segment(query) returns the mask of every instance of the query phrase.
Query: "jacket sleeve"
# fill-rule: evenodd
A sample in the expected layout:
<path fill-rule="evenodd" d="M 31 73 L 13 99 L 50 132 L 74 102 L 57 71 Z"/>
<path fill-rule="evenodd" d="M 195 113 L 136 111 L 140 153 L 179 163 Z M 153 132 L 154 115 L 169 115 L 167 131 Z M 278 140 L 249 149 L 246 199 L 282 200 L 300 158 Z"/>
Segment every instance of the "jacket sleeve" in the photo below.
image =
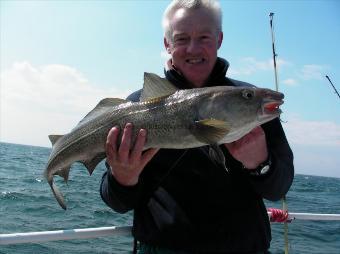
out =
<path fill-rule="evenodd" d="M 261 195 L 264 198 L 273 201 L 279 200 L 281 198 L 287 193 L 293 181 L 294 176 L 293 155 L 292 151 L 289 145 L 285 135 L 284 131 L 280 122 L 279 117 L 273 120 L 262 125 L 266 135 L 268 150 L 271 161 L 271 169 L 267 174 L 258 176 L 249 176 L 251 182 L 257 193 Z"/>
<path fill-rule="evenodd" d="M 133 209 L 135 204 L 139 199 L 139 193 L 141 193 L 140 188 L 140 182 L 133 186 L 124 186 L 118 183 L 112 174 L 109 166 L 106 162 L 107 171 L 103 174 L 101 183 L 100 188 L 100 194 L 103 201 L 110 207 L 114 210 L 119 213 L 124 213 L 128 211 Z"/>

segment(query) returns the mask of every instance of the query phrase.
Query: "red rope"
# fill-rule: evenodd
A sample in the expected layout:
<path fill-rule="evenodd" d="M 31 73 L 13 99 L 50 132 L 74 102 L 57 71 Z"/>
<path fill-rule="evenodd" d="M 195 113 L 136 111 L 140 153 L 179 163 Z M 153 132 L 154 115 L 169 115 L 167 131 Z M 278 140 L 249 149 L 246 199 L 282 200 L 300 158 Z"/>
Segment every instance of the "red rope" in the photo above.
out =
<path fill-rule="evenodd" d="M 280 209 L 272 208 L 268 208 L 267 211 L 270 212 L 271 212 L 270 221 L 273 222 L 289 222 L 292 220 L 288 220 L 289 215 L 288 212 L 289 211 L 284 211 Z"/>

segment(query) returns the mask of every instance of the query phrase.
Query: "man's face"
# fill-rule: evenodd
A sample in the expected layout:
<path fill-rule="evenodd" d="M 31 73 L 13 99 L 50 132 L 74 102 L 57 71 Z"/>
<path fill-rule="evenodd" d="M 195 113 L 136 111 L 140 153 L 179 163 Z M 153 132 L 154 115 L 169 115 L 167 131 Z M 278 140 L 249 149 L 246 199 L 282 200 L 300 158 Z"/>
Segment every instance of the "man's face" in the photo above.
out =
<path fill-rule="evenodd" d="M 222 42 L 223 36 L 222 32 L 218 32 L 214 19 L 208 11 L 203 9 L 198 9 L 189 11 L 185 9 L 178 9 L 175 13 L 170 21 L 170 25 L 172 29 L 170 42 L 164 39 L 164 43 L 168 53 L 170 53 L 172 57 L 172 63 L 194 87 L 202 87 L 209 76 L 216 62 L 217 56 L 217 52 Z"/>

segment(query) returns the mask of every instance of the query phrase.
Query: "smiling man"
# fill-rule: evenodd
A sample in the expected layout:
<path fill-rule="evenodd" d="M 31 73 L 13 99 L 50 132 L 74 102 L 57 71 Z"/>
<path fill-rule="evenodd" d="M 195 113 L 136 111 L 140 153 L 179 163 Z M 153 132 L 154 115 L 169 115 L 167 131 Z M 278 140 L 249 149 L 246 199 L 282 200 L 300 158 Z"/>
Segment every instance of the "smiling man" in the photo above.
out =
<path fill-rule="evenodd" d="M 267 253 L 271 239 L 270 225 L 263 199 L 278 200 L 289 190 L 294 176 L 293 155 L 278 118 L 254 129 L 237 141 L 220 146 L 226 159 L 225 166 L 217 163 L 209 146 L 182 150 L 166 149 L 149 149 L 143 153 L 143 147 L 147 137 L 146 130 L 140 129 L 135 145 L 131 145 L 132 124 L 128 123 L 123 130 L 113 127 L 108 135 L 106 147 L 107 155 L 107 171 L 103 176 L 101 186 L 101 195 L 106 204 L 119 213 L 134 210 L 133 235 L 138 244 L 137 253 Z M 168 62 L 165 71 L 165 78 L 181 89 L 211 86 L 252 86 L 247 83 L 226 77 L 229 63 L 216 55 L 223 41 L 221 11 L 218 1 L 209 0 L 174 0 L 165 11 L 163 20 L 164 34 L 164 45 L 171 58 Z M 133 101 L 139 101 L 140 90 L 127 97 Z M 122 134 L 121 140 L 119 134 L 121 130 Z M 224 170 L 227 166 L 229 173 Z"/>
<path fill-rule="evenodd" d="M 212 71 L 216 63 L 217 55 L 217 51 L 220 47 L 222 42 L 223 36 L 220 26 L 216 26 L 218 18 L 214 16 L 212 19 L 208 9 L 201 8 L 194 11 L 190 9 L 181 8 L 174 12 L 169 11 L 166 15 L 167 18 L 172 14 L 171 20 L 166 18 L 164 20 L 163 25 L 166 31 L 164 41 L 165 47 L 167 51 L 172 57 L 171 62 L 174 67 L 182 73 L 184 77 L 188 80 L 193 87 L 200 87 L 204 85 Z"/>

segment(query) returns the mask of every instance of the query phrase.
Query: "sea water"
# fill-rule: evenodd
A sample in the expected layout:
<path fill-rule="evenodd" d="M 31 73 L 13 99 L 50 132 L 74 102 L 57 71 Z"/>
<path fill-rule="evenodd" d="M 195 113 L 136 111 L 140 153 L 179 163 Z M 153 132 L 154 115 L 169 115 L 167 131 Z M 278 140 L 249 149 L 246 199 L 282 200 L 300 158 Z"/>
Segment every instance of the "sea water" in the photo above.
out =
<path fill-rule="evenodd" d="M 56 183 L 65 195 L 68 208 L 66 211 L 60 208 L 53 196 L 49 186 L 42 175 L 50 152 L 48 148 L 19 145 L 4 143 L 0 143 L 0 234 L 37 231 L 53 231 L 53 230 L 132 225 L 132 213 L 122 214 L 116 213 L 105 205 L 100 197 L 99 190 L 101 177 L 106 167 L 101 163 L 90 177 L 84 167 L 80 164 L 73 164 L 67 186 L 60 177 L 55 177 Z M 287 203 L 289 211 L 294 212 L 321 213 L 340 213 L 340 179 L 336 178 L 296 175 L 292 186 L 287 195 Z M 288 243 L 289 253 L 307 253 L 340 254 L 340 221 L 308 221 L 296 220 L 288 225 Z M 0 245 L 0 254 L 46 253 L 50 254 L 57 253 L 131 253 L 132 247 L 132 238 L 128 236 L 110 236 L 105 237 L 81 240 L 72 240 L 30 244 Z M 280 223 L 272 223 L 272 232 L 271 253 L 284 253 L 284 226 Z M 277 202 L 266 202 L 267 207 L 282 208 L 282 201 Z"/>

